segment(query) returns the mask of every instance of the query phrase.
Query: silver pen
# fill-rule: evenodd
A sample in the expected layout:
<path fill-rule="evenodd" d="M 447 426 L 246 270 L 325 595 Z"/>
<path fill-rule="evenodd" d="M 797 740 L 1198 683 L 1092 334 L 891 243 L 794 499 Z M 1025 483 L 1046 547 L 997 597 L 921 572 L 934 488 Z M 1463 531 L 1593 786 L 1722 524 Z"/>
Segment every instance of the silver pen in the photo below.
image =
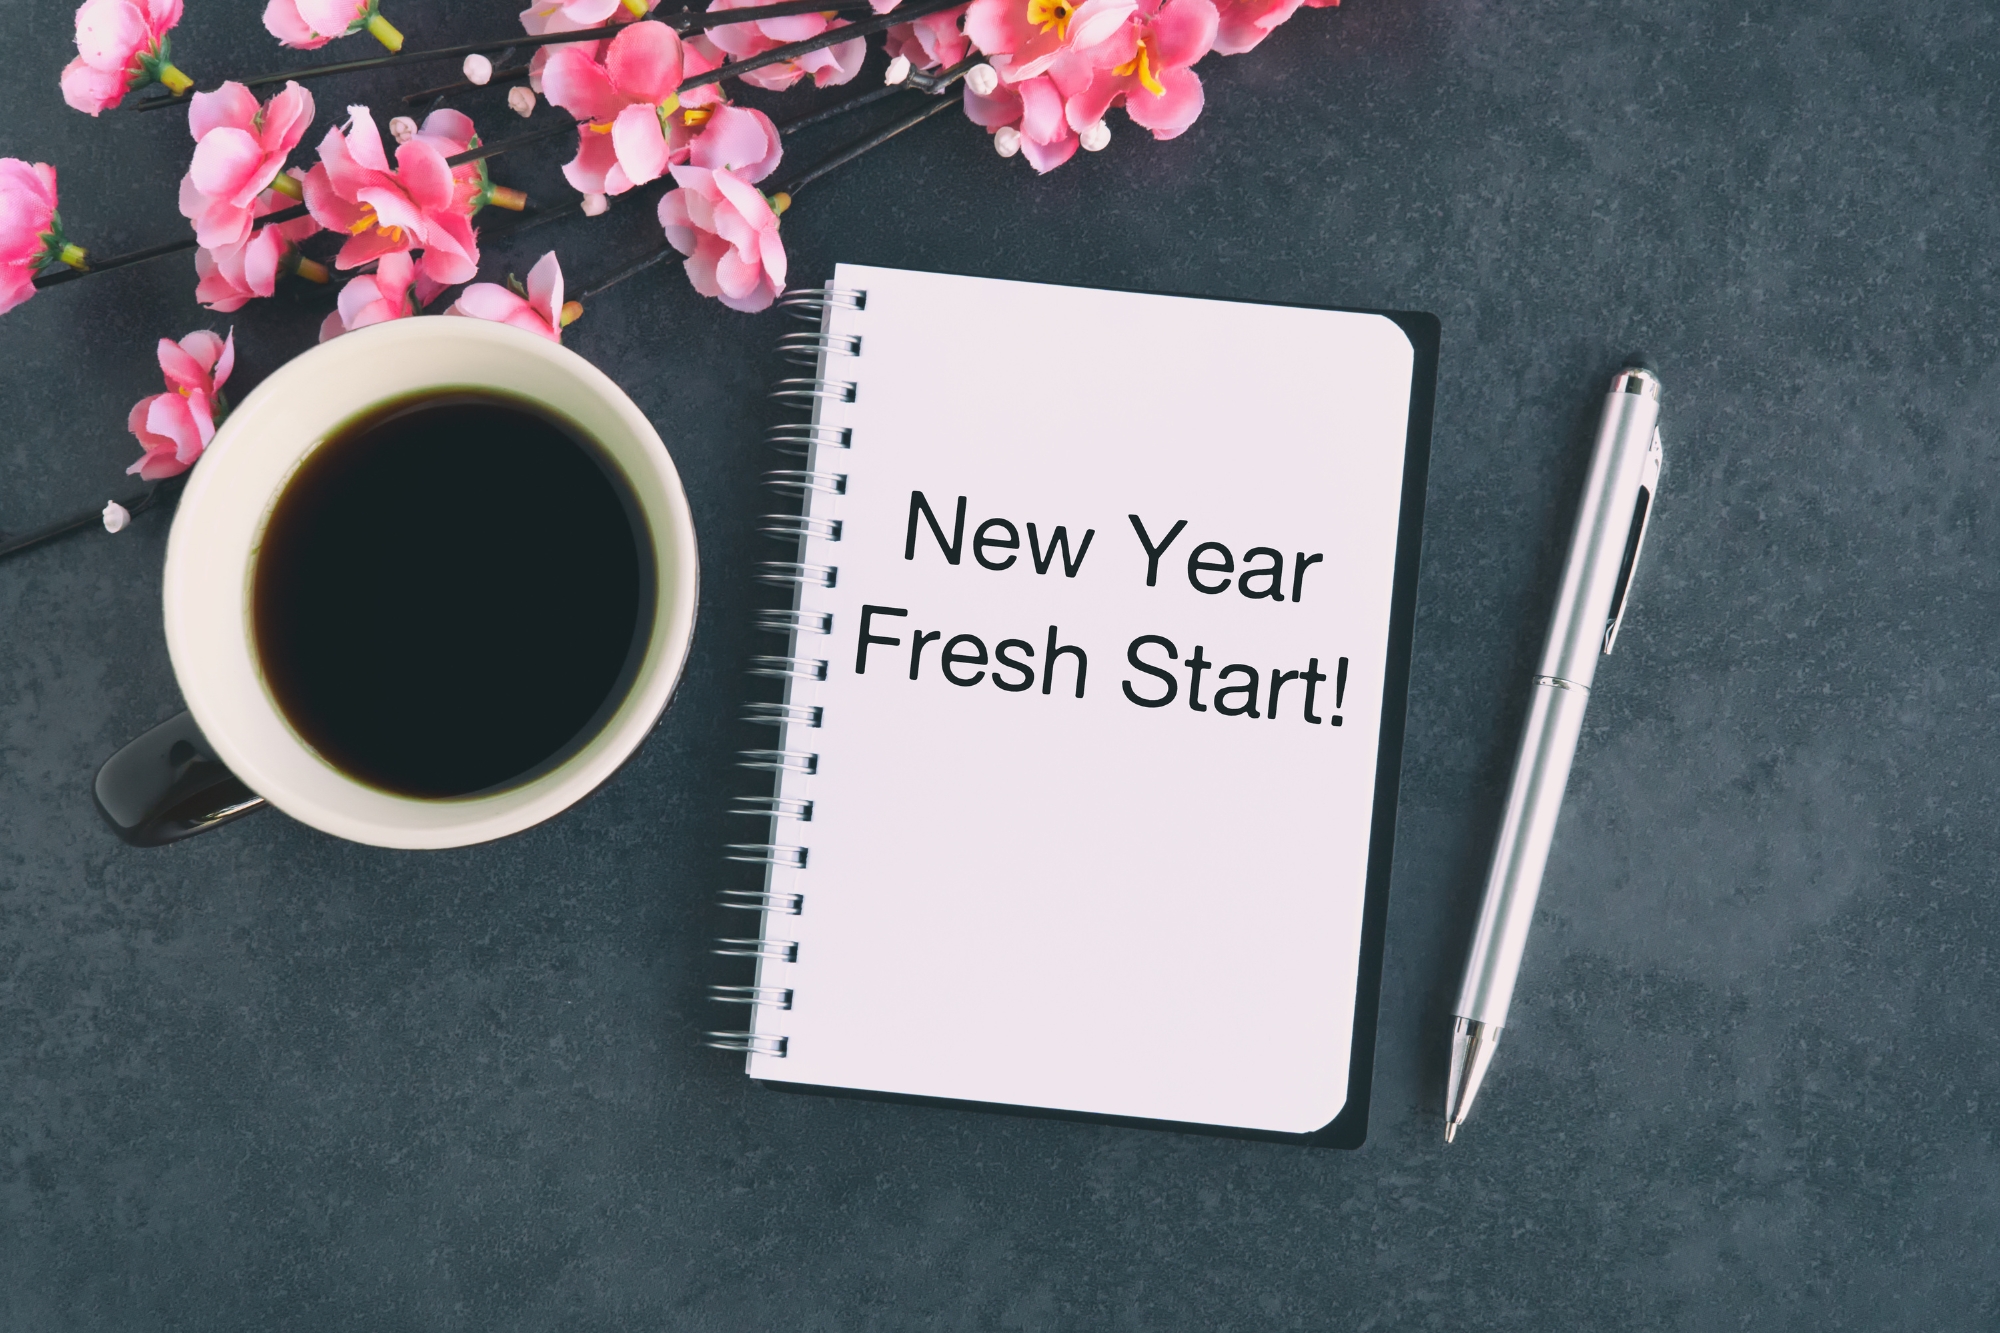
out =
<path fill-rule="evenodd" d="M 1471 1108 L 1504 1027 L 1599 657 L 1612 652 L 1653 505 L 1662 458 L 1657 424 L 1661 386 L 1653 370 L 1635 362 L 1614 376 L 1604 409 L 1541 664 L 1533 683 L 1529 713 L 1488 875 L 1463 984 L 1454 1012 L 1454 1027 L 1446 1101 L 1445 1139 L 1449 1144 Z"/>

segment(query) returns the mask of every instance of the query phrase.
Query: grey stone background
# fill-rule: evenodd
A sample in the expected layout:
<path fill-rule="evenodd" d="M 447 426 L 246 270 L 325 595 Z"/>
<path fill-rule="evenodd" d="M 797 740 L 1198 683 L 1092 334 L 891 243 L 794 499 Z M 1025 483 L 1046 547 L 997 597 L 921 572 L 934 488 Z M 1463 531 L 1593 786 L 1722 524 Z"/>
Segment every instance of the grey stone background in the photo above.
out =
<path fill-rule="evenodd" d="M 1209 110 L 1182 140 L 1156 145 L 1118 118 L 1113 146 L 1039 180 L 955 117 L 932 123 L 803 195 L 784 232 L 800 280 L 845 259 L 1052 281 L 1435 311 L 1445 332 L 1371 1141 L 1356 1154 L 772 1093 L 697 1045 L 724 817 L 752 590 L 761 400 L 777 324 L 700 301 L 669 264 L 599 299 L 568 336 L 654 416 L 684 472 L 703 540 L 702 628 L 681 695 L 639 758 L 583 807 L 504 844 L 422 856 L 344 845 L 271 812 L 166 851 L 125 849 L 97 821 L 87 782 L 114 746 L 178 709 L 157 607 L 165 522 L 82 536 L 0 566 L 0 1324 L 9 1329 L 1552 1329 L 1990 1329 L 2000 1323 L 2000 902 L 1996 902 L 2000 584 L 1996 13 L 1980 0 L 1664 5 L 1628 0 L 1353 0 L 1344 11 L 1304 12 L 1254 55 L 1204 63 Z M 1666 379 L 1667 477 L 1632 616 L 1598 689 L 1507 1043 L 1474 1119 L 1449 1151 L 1439 1139 L 1445 1020 L 1603 378 L 1630 349 L 1651 353 Z M 53 289 L 0 321 L 0 529 L 19 531 L 123 489 L 128 405 L 159 387 L 152 340 L 234 323 L 241 390 L 309 343 L 329 298 L 295 286 L 228 319 L 199 310 L 185 258 Z M 62 107 L 54 80 L 70 53 L 67 3 L 5 0 L 0 152 L 57 163 L 72 234 L 102 255 L 182 234 L 172 190 L 190 148 L 178 115 L 90 120 Z M 644 204 L 488 247 L 488 274 L 522 271 L 551 244 L 577 284 L 610 272 L 657 237 Z M 202 82 L 284 66 L 249 0 L 195 0 L 175 52 Z M 513 28 L 508 3 L 391 4 L 415 46 Z M 1055 329 L 1022 350 L 1019 411 L 1043 375 L 1087 372 L 1091 352 Z M 317 137 L 350 99 L 384 110 L 422 74 L 320 83 Z M 496 176 L 560 206 L 559 149 L 498 159 Z M 515 124 L 489 92 L 464 103 L 494 136 Z"/>

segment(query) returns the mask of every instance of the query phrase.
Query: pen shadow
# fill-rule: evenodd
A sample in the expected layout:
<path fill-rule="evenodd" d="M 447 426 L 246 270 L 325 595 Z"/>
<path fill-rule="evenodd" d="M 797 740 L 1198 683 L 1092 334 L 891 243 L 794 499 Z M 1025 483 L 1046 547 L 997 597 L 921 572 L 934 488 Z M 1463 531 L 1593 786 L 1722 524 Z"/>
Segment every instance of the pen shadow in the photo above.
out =
<path fill-rule="evenodd" d="M 1539 663 L 1553 601 L 1558 590 L 1602 412 L 1602 397 L 1584 394 L 1564 427 L 1566 447 L 1554 465 L 1552 488 L 1538 518 L 1543 536 L 1535 555 L 1533 577 L 1524 603 L 1531 611 L 1511 638 L 1503 677 L 1509 684 L 1510 704 L 1505 727 L 1495 731 L 1477 771 L 1476 793 L 1450 857 L 1433 956 L 1441 960 L 1425 995 L 1419 1030 L 1423 1035 L 1418 1092 L 1425 1110 L 1444 1116 L 1455 1005 L 1480 906 L 1486 875 L 1530 701 L 1524 685 Z M 1578 382 L 1604 385 L 1634 357 L 1620 355 L 1598 359 L 1572 377 Z"/>

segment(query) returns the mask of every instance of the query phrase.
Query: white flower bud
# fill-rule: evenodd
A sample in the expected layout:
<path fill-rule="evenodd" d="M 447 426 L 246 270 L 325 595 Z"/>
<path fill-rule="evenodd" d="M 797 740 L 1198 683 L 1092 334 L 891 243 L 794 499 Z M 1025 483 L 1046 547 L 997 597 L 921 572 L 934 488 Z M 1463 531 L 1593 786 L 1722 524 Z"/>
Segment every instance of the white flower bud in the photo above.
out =
<path fill-rule="evenodd" d="M 1079 137 L 1081 147 L 1086 151 L 1097 152 L 1108 146 L 1111 138 L 1111 131 L 1106 121 L 1100 118 L 1082 131 Z"/>
<path fill-rule="evenodd" d="M 964 76 L 967 87 L 977 95 L 984 97 L 992 95 L 998 88 L 1000 81 L 999 75 L 990 64 L 982 63 L 969 69 Z"/>
<path fill-rule="evenodd" d="M 462 66 L 464 77 L 473 84 L 482 86 L 488 83 L 492 77 L 493 69 L 490 59 L 483 55 L 475 53 L 467 56 Z"/>
<path fill-rule="evenodd" d="M 1020 152 L 1021 140 L 1020 132 L 1013 126 L 1002 126 L 995 131 L 993 137 L 993 147 L 1001 158 L 1010 158 Z"/>
<path fill-rule="evenodd" d="M 105 530 L 109 533 L 117 533 L 127 526 L 131 518 L 130 512 L 118 502 L 107 502 L 103 512 L 102 519 Z"/>
<path fill-rule="evenodd" d="M 408 143 L 418 134 L 418 127 L 413 118 L 406 116 L 398 116 L 391 119 L 388 127 L 392 136 L 398 144 Z"/>
<path fill-rule="evenodd" d="M 537 100 L 536 93 L 528 86 L 517 86 L 509 90 L 507 101 L 510 108 L 523 118 L 529 117 L 536 108 Z"/>
<path fill-rule="evenodd" d="M 603 193 L 584 193 L 581 207 L 584 214 L 593 217 L 601 215 L 608 211 L 608 197 Z"/>
<path fill-rule="evenodd" d="M 889 64 L 884 74 L 884 82 L 888 85 L 898 85 L 904 83 L 909 77 L 912 67 L 911 61 L 905 56 L 897 56 Z"/>

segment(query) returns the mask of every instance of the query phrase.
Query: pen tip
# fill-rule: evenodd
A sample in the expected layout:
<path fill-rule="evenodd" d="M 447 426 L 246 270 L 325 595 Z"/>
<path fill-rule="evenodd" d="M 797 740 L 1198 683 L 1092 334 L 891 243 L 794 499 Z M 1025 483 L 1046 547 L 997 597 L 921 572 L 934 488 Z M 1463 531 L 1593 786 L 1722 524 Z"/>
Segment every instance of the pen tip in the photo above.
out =
<path fill-rule="evenodd" d="M 1658 369 L 1652 358 L 1641 353 L 1635 352 L 1625 356 L 1625 367 L 1644 370 L 1658 377 Z"/>
<path fill-rule="evenodd" d="M 1445 1128 L 1444 1135 L 1446 1143 L 1449 1144 L 1453 1142 L 1457 1126 L 1457 1121 L 1447 1121 Z"/>

